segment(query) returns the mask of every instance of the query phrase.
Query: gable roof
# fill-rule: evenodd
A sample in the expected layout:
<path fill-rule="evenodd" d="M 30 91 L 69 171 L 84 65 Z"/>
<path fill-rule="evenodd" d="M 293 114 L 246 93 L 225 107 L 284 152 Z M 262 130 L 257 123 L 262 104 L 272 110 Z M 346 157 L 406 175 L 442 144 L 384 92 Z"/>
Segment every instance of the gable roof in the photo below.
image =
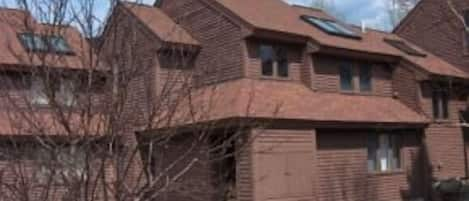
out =
<path fill-rule="evenodd" d="M 95 56 L 90 57 L 90 51 L 93 51 L 87 40 L 86 40 L 76 28 L 69 26 L 62 26 L 38 23 L 30 14 L 22 10 L 4 8 L 0 8 L 0 64 L 6 65 L 25 66 L 32 66 L 45 65 L 51 67 L 78 69 L 82 69 L 97 65 L 97 60 L 92 60 Z M 72 54 L 59 55 L 55 54 L 46 54 L 45 58 L 39 58 L 37 54 L 32 54 L 25 49 L 17 36 L 22 33 L 32 33 L 40 35 L 58 35 L 63 36 L 74 53 Z"/>
<path fill-rule="evenodd" d="M 334 93 L 325 93 L 312 91 L 301 83 L 271 81 L 273 80 L 240 79 L 202 88 L 192 92 L 190 101 L 183 102 L 179 105 L 175 115 L 170 117 L 173 125 L 180 125 L 235 118 L 259 118 L 297 120 L 302 120 L 314 122 L 372 123 L 426 124 L 429 120 L 424 116 L 417 113 L 396 99 L 389 97 L 367 96 L 353 96 Z"/>
<path fill-rule="evenodd" d="M 180 26 L 158 8 L 150 6 L 139 4 L 126 2 L 122 3 L 123 7 L 132 13 L 136 17 L 164 42 L 180 44 L 184 44 L 198 46 L 199 42 L 196 40 Z"/>

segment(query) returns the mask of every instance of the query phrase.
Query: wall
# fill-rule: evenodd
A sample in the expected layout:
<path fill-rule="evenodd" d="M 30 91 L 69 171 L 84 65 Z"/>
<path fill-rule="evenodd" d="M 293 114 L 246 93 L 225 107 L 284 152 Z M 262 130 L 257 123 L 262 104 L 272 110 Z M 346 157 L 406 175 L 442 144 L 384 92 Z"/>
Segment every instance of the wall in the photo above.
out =
<path fill-rule="evenodd" d="M 403 200 L 410 197 L 417 197 L 421 196 L 421 175 L 416 174 L 421 172 L 421 162 L 419 149 L 420 145 L 419 135 L 415 131 L 403 133 L 403 146 L 401 150 L 402 170 L 390 173 L 369 173 L 367 167 L 367 134 L 377 132 L 375 131 L 364 131 L 360 132 L 348 131 L 338 131 L 318 130 L 318 141 L 319 191 L 319 201 L 360 200 L 374 200 L 378 201 L 397 200 Z"/>
<path fill-rule="evenodd" d="M 465 42 L 464 43 L 463 25 L 450 10 L 447 1 L 435 0 L 423 0 L 409 16 L 403 22 L 395 31 L 400 36 L 439 56 L 449 62 L 468 72 L 469 72 L 469 50 L 464 48 Z M 464 9 L 469 9 L 469 2 L 465 0 L 452 0 L 453 4 L 458 11 L 462 11 Z"/>
<path fill-rule="evenodd" d="M 347 62 L 352 64 L 354 69 L 354 81 L 355 91 L 359 90 L 358 83 L 359 83 L 358 70 L 360 65 L 364 64 L 364 61 L 357 61 L 341 59 L 336 57 L 324 56 L 318 55 L 313 57 L 314 67 L 313 88 L 323 92 L 331 92 L 335 93 L 340 92 L 340 84 L 339 67 L 343 62 Z M 372 90 L 371 94 L 378 96 L 392 96 L 392 72 L 389 68 L 384 65 L 380 64 L 372 64 Z"/>
<path fill-rule="evenodd" d="M 393 91 L 396 93 L 396 97 L 403 103 L 414 110 L 418 112 L 422 112 L 422 108 L 420 104 L 419 89 L 419 85 L 414 72 L 408 67 L 401 64 L 397 66 L 393 73 L 392 80 L 393 87 Z"/>
<path fill-rule="evenodd" d="M 252 145 L 253 150 L 252 155 L 253 186 L 254 193 L 253 200 L 259 201 L 276 200 L 295 200 L 312 201 L 316 199 L 316 186 L 315 179 L 317 175 L 315 169 L 316 159 L 316 139 L 314 130 L 272 130 L 253 130 L 254 141 Z"/>
<path fill-rule="evenodd" d="M 429 157 L 432 167 L 433 175 L 438 178 L 465 177 L 465 170 L 464 141 L 463 137 L 462 128 L 448 123 L 444 123 L 438 124 L 435 123 L 425 130 L 426 136 L 425 140 L 428 148 Z"/>
<path fill-rule="evenodd" d="M 247 77 L 255 79 L 275 79 L 279 80 L 288 81 L 300 82 L 301 80 L 300 73 L 303 66 L 303 62 L 302 53 L 304 51 L 304 47 L 302 45 L 294 44 L 277 43 L 269 41 L 255 40 L 247 40 L 248 54 Z M 263 76 L 262 73 L 262 62 L 259 55 L 259 46 L 264 43 L 269 44 L 278 45 L 282 47 L 286 48 L 287 53 L 287 57 L 289 64 L 288 68 L 289 70 L 289 74 L 288 78 L 279 78 Z"/>
<path fill-rule="evenodd" d="M 176 1 L 162 1 L 161 9 L 186 30 L 193 37 L 203 45 L 195 64 L 197 82 L 208 83 L 219 82 L 239 78 L 244 76 L 244 54 L 243 41 L 241 31 L 241 27 L 229 20 L 227 16 L 223 14 L 213 6 L 206 3 L 202 0 L 180 0 Z"/>

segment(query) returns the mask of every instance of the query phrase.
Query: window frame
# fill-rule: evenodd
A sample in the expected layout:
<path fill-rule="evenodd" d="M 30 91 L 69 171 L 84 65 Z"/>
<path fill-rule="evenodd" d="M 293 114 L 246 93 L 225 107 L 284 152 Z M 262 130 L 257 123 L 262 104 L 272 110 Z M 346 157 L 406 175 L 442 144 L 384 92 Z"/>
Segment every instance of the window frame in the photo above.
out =
<path fill-rule="evenodd" d="M 404 166 L 403 161 L 402 153 L 403 145 L 402 135 L 394 133 L 374 133 L 367 136 L 367 167 L 368 173 L 380 174 L 381 173 L 388 173 L 401 172 Z M 387 166 L 383 168 L 383 163 Z"/>
<path fill-rule="evenodd" d="M 284 79 L 290 79 L 290 69 L 289 50 L 287 46 L 266 43 L 262 43 L 258 45 L 258 58 L 260 59 L 261 67 L 261 72 L 260 70 L 261 77 L 267 78 Z M 266 68 L 265 63 L 267 63 L 270 58 L 270 71 L 265 71 Z M 263 50 L 267 50 L 268 48 L 270 55 L 266 56 L 264 61 L 264 55 L 266 55 Z M 266 72 L 271 72 L 268 74 L 264 73 Z"/>

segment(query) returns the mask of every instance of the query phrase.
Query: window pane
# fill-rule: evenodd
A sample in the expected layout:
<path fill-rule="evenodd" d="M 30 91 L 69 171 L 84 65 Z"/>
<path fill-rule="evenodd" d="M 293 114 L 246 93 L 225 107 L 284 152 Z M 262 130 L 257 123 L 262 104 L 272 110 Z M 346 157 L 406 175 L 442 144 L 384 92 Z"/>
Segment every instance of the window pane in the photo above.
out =
<path fill-rule="evenodd" d="M 273 76 L 273 67 L 274 51 L 272 46 L 266 45 L 261 45 L 260 48 L 260 56 L 262 64 L 262 75 L 267 76 Z"/>
<path fill-rule="evenodd" d="M 340 82 L 341 90 L 350 91 L 354 90 L 353 89 L 353 76 L 352 67 L 347 64 L 340 67 Z"/>
<path fill-rule="evenodd" d="M 54 51 L 62 53 L 67 53 L 71 52 L 71 50 L 68 44 L 63 37 L 59 36 L 51 36 L 53 37 L 49 37 L 49 40 L 48 38 L 51 47 L 52 47 Z"/>
<path fill-rule="evenodd" d="M 378 144 L 377 136 L 373 134 L 372 134 L 368 136 L 368 168 L 369 172 L 374 172 L 378 170 L 377 158 Z"/>
<path fill-rule="evenodd" d="M 337 29 L 324 21 L 313 17 L 307 17 L 308 21 L 316 25 L 317 26 L 318 26 L 322 29 L 328 32 L 337 33 L 338 31 Z"/>
<path fill-rule="evenodd" d="M 372 79 L 371 71 L 371 67 L 367 65 L 360 67 L 360 90 L 363 92 L 367 92 L 371 91 L 371 77 Z"/>
<path fill-rule="evenodd" d="M 390 155 L 389 155 L 391 150 L 390 147 L 389 136 L 385 135 L 380 135 L 379 138 L 379 161 L 380 171 L 389 171 L 390 169 Z"/>
<path fill-rule="evenodd" d="M 448 119 L 449 117 L 448 98 L 449 99 L 448 93 L 445 91 L 444 90 L 441 94 L 441 112 L 443 116 L 441 116 L 445 119 Z"/>
<path fill-rule="evenodd" d="M 38 35 L 27 33 L 23 34 L 20 34 L 20 38 L 23 46 L 24 46 L 24 48 L 30 51 L 45 51 L 47 50 L 47 46 L 42 37 Z"/>
<path fill-rule="evenodd" d="M 339 31 L 339 33 L 346 35 L 352 36 L 356 36 L 355 32 L 352 31 L 335 22 L 329 21 L 330 22 L 326 22 L 331 26 L 335 28 L 335 29 Z"/>
<path fill-rule="evenodd" d="M 73 80 L 66 79 L 62 79 L 61 84 L 60 82 L 60 87 L 58 96 L 59 100 L 58 101 L 63 104 L 67 106 L 71 106 L 75 104 L 75 84 L 73 81 Z"/>
<path fill-rule="evenodd" d="M 32 91 L 31 96 L 32 94 L 32 98 L 31 100 L 33 104 L 45 105 L 49 104 L 49 101 L 47 96 L 45 92 L 45 85 L 44 81 L 40 78 L 36 77 L 34 77 L 33 76 L 31 92 Z"/>
<path fill-rule="evenodd" d="M 287 51 L 283 48 L 278 48 L 276 52 L 276 56 L 278 77 L 288 77 L 289 73 L 288 70 L 288 58 Z"/>
<path fill-rule="evenodd" d="M 432 100 L 433 112 L 433 116 L 435 119 L 439 119 L 440 117 L 440 105 L 441 100 L 438 92 L 434 90 Z"/>
<path fill-rule="evenodd" d="M 392 159 L 392 169 L 399 169 L 401 168 L 400 159 L 400 153 L 401 143 L 401 139 L 399 135 L 392 135 L 392 152 L 393 150 Z"/>

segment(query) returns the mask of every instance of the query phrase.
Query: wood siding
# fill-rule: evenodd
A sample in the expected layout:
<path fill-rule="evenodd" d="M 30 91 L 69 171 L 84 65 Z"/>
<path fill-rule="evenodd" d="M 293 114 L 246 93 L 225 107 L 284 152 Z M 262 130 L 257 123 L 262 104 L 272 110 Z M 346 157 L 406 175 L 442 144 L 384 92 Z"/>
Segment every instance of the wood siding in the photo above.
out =
<path fill-rule="evenodd" d="M 395 31 L 396 34 L 418 45 L 442 58 L 463 70 L 469 73 L 469 49 L 465 48 L 466 44 L 464 40 L 464 27 L 461 21 L 453 14 L 448 5 L 448 1 L 434 0 L 423 0 L 408 17 L 403 22 Z M 469 1 L 465 0 L 453 0 L 454 7 L 461 13 L 465 10 L 469 9 Z"/>
<path fill-rule="evenodd" d="M 256 136 L 253 145 L 253 157 L 252 161 L 254 185 L 254 200 L 259 201 L 276 200 L 283 201 L 294 200 L 311 201 L 315 200 L 315 187 L 314 179 L 316 175 L 315 166 L 315 131 L 285 130 L 257 130 L 253 132 Z"/>
<path fill-rule="evenodd" d="M 365 201 L 369 200 L 386 201 L 404 200 L 411 197 L 416 198 L 422 196 L 419 187 L 422 183 L 422 176 L 417 174 L 421 172 L 419 153 L 420 147 L 419 136 L 415 133 L 403 133 L 404 139 L 404 143 L 401 150 L 402 170 L 390 173 L 369 173 L 367 167 L 367 135 L 375 133 L 377 131 L 364 132 L 342 131 L 318 131 L 318 142 L 319 190 L 319 201 L 339 201 L 344 200 Z"/>
<path fill-rule="evenodd" d="M 305 51 L 303 47 L 299 45 L 285 44 L 278 44 L 286 49 L 287 53 L 288 65 L 288 71 L 289 76 L 286 78 L 281 78 L 262 76 L 262 62 L 259 55 L 259 48 L 262 43 L 268 44 L 272 44 L 276 45 L 276 43 L 249 40 L 247 42 L 248 54 L 247 77 L 255 79 L 275 79 L 283 81 L 288 81 L 301 82 L 301 70 L 303 66 L 302 52 Z"/>
<path fill-rule="evenodd" d="M 359 76 L 358 78 L 359 70 L 358 72 L 360 66 L 366 64 L 365 62 L 361 61 L 351 61 L 335 57 L 321 56 L 313 56 L 314 66 L 314 79 L 313 83 L 314 89 L 324 92 L 329 92 L 336 93 L 340 92 L 340 82 L 339 69 L 340 65 L 345 63 L 353 66 L 354 72 L 353 81 L 355 89 L 354 92 L 360 94 L 359 89 Z M 370 64 L 372 68 L 372 78 L 371 82 L 372 90 L 369 94 L 379 96 L 392 96 L 392 70 L 384 65 L 376 64 Z"/>
<path fill-rule="evenodd" d="M 197 82 L 208 83 L 219 82 L 239 78 L 244 76 L 244 66 L 243 51 L 246 51 L 243 47 L 243 41 L 241 33 L 241 27 L 229 20 L 228 17 L 212 6 L 207 4 L 201 0 L 180 0 L 176 1 L 163 1 L 161 9 L 180 25 L 197 40 L 201 43 L 202 47 L 195 64 Z"/>

